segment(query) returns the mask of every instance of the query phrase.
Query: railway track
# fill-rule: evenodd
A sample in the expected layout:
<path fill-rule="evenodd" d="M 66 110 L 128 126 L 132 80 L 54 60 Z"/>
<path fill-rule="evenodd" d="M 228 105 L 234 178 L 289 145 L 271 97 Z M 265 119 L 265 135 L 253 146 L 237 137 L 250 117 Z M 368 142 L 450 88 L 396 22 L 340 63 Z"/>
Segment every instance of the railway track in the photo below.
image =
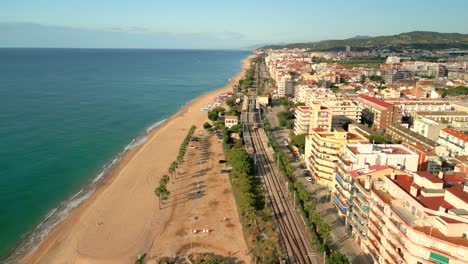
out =
<path fill-rule="evenodd" d="M 251 139 L 254 152 L 256 156 L 256 166 L 259 172 L 263 177 L 263 181 L 268 195 L 265 199 L 269 199 L 273 214 L 276 221 L 282 244 L 285 251 L 288 263 L 318 263 L 310 258 L 312 252 L 307 235 L 304 229 L 304 225 L 299 218 L 294 208 L 293 201 L 287 197 L 286 183 L 283 177 L 275 167 L 269 157 L 266 149 L 261 140 L 260 134 L 258 130 L 253 128 L 253 123 L 256 123 L 255 117 L 255 113 L 252 113 L 252 99 L 249 98 L 249 105 L 246 118 L 248 128 L 247 131 Z"/>

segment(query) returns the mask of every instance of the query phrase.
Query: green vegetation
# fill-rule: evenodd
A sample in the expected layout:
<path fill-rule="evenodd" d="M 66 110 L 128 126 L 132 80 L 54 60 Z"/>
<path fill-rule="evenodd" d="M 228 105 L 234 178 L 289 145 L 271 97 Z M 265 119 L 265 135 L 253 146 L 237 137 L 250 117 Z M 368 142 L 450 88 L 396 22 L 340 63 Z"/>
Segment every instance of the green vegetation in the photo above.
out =
<path fill-rule="evenodd" d="M 294 169 L 289 158 L 286 156 L 276 140 L 271 130 L 271 127 L 267 120 L 265 120 L 263 126 L 268 137 L 269 143 L 275 152 L 275 153 L 279 168 L 288 184 L 289 190 L 292 193 L 297 193 L 295 203 L 300 210 L 303 218 L 310 232 L 312 239 L 312 245 L 319 253 L 323 253 L 325 251 L 329 251 L 326 241 L 330 234 L 330 228 L 318 211 L 316 210 L 316 206 L 310 197 L 310 194 L 306 187 L 300 182 L 293 177 L 293 173 Z"/>
<path fill-rule="evenodd" d="M 304 153 L 305 145 L 305 140 L 306 134 L 300 134 L 291 137 L 291 145 L 293 145 L 297 147 L 301 153 Z"/>
<path fill-rule="evenodd" d="M 295 104 L 293 102 L 286 97 L 282 97 L 278 99 L 280 104 L 280 105 L 285 106 L 291 107 Z"/>
<path fill-rule="evenodd" d="M 307 105 L 306 104 L 302 102 L 298 102 L 294 104 L 293 107 L 303 106 Z"/>
<path fill-rule="evenodd" d="M 226 261 L 221 258 L 222 257 L 216 256 L 209 256 L 203 261 L 199 264 L 228 264 L 230 263 Z"/>
<path fill-rule="evenodd" d="M 230 132 L 237 133 L 241 133 L 242 131 L 242 124 L 238 124 L 233 126 L 229 129 Z"/>
<path fill-rule="evenodd" d="M 179 164 L 182 164 L 188 144 L 190 143 L 190 140 L 196 128 L 195 126 L 192 126 L 189 131 L 181 145 L 179 149 L 178 155 L 175 161 L 173 161 L 168 169 L 168 173 L 172 176 L 172 183 L 174 180 Z M 167 188 L 167 184 L 170 180 L 169 175 L 165 174 L 161 177 L 159 186 L 155 189 L 155 193 L 159 199 L 159 207 L 160 209 L 165 200 L 167 200 L 171 192 Z"/>
<path fill-rule="evenodd" d="M 445 89 L 441 89 L 441 91 L 442 97 L 451 96 L 468 95 L 468 87 L 462 86 L 457 86 L 459 87 L 454 87 Z"/>
<path fill-rule="evenodd" d="M 160 185 L 156 188 L 154 192 L 158 196 L 159 200 L 159 207 L 161 210 L 162 204 L 163 204 L 165 200 L 167 200 L 170 194 L 170 192 L 167 188 L 167 184 L 169 180 L 169 176 L 167 175 L 163 175 L 160 180 Z"/>
<path fill-rule="evenodd" d="M 232 108 L 236 106 L 236 99 L 238 99 L 234 96 L 231 97 L 226 99 L 225 102 L 230 108 Z"/>
<path fill-rule="evenodd" d="M 135 264 L 143 264 L 145 263 L 145 259 L 147 255 L 146 253 L 142 255 L 137 257 L 137 261 L 136 259 Z"/>
<path fill-rule="evenodd" d="M 443 33 L 419 31 L 413 31 L 415 32 L 402 33 L 398 35 L 373 37 L 369 38 L 353 38 L 341 40 L 330 40 L 312 43 L 298 43 L 281 46 L 282 45 L 275 45 L 263 47 L 276 49 L 281 48 L 306 48 L 312 51 L 344 51 L 346 46 L 350 46 L 353 51 L 360 51 L 387 48 L 391 50 L 412 49 L 425 49 L 432 50 L 452 48 L 468 49 L 468 34 L 448 33 Z"/>
<path fill-rule="evenodd" d="M 223 139 L 223 146 L 226 158 L 233 169 L 230 173 L 230 179 L 234 195 L 238 208 L 245 238 L 250 251 L 256 262 L 267 263 L 274 263 L 281 256 L 281 250 L 279 244 L 279 238 L 275 229 L 275 225 L 269 208 L 265 206 L 265 198 L 263 193 L 261 180 L 253 174 L 253 161 L 245 150 L 242 144 L 234 144 L 229 137 L 229 133 L 225 127 L 222 131 Z"/>
<path fill-rule="evenodd" d="M 286 128 L 290 129 L 294 128 L 294 113 L 293 113 L 289 111 L 281 111 L 283 112 L 278 112 L 277 116 L 279 121 L 279 125 L 282 127 L 286 127 Z"/>
<path fill-rule="evenodd" d="M 348 264 L 350 263 L 347 257 L 343 254 L 339 252 L 333 252 L 326 260 L 326 264 Z"/>
<path fill-rule="evenodd" d="M 203 125 L 203 127 L 206 131 L 207 130 L 211 128 L 212 128 L 212 126 L 209 122 L 205 122 Z"/>
<path fill-rule="evenodd" d="M 373 75 L 369 77 L 370 81 L 382 81 L 382 77 L 381 76 Z"/>
<path fill-rule="evenodd" d="M 371 143 L 372 142 L 376 144 L 393 144 L 394 142 L 392 140 L 391 136 L 386 134 L 380 135 L 382 134 L 372 134 L 368 136 L 367 137 Z"/>
<path fill-rule="evenodd" d="M 216 121 L 220 116 L 224 115 L 226 110 L 224 108 L 220 107 L 216 107 L 209 111 L 208 112 L 208 116 L 209 120 Z"/>

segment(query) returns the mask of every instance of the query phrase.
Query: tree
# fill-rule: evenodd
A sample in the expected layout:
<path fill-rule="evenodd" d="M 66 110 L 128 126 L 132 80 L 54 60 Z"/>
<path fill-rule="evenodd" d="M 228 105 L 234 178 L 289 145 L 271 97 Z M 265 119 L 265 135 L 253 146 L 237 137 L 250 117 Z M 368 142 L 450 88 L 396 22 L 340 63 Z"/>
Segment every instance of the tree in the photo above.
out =
<path fill-rule="evenodd" d="M 320 233 L 321 236 L 323 240 L 323 244 L 326 244 L 326 241 L 330 234 L 330 228 L 328 224 L 324 221 L 322 220 L 319 225 Z"/>
<path fill-rule="evenodd" d="M 168 173 L 171 174 L 172 178 L 172 183 L 174 183 L 174 179 L 176 170 L 178 166 L 176 161 L 173 161 L 170 166 L 168 170 Z"/>
<path fill-rule="evenodd" d="M 237 133 L 241 133 L 242 131 L 242 124 L 238 124 L 233 126 L 229 129 L 231 132 Z"/>
<path fill-rule="evenodd" d="M 236 100 L 237 98 L 233 96 L 231 97 L 226 99 L 225 101 L 227 105 L 231 108 L 235 106 L 236 104 Z"/>
<path fill-rule="evenodd" d="M 212 111 L 208 111 L 208 116 L 209 120 L 216 121 L 219 117 L 219 115 L 217 111 L 211 110 Z"/>
<path fill-rule="evenodd" d="M 298 134 L 300 135 L 296 135 L 292 137 L 291 138 L 291 144 L 297 147 L 301 150 L 301 153 L 303 153 L 305 146 L 305 140 L 306 134 Z"/>
<path fill-rule="evenodd" d="M 302 102 L 298 102 L 294 104 L 294 107 L 303 106 L 307 105 L 306 104 Z"/>
<path fill-rule="evenodd" d="M 155 190 L 155 194 L 158 196 L 159 200 L 159 207 L 161 210 L 162 204 L 163 204 L 165 200 L 167 200 L 170 194 L 170 191 L 167 189 L 165 183 L 164 185 L 160 184 Z"/>
<path fill-rule="evenodd" d="M 162 185 L 166 186 L 170 179 L 168 175 L 166 174 L 165 174 L 161 177 L 160 181 L 160 185 Z"/>
<path fill-rule="evenodd" d="M 205 260 L 200 263 L 203 264 L 227 264 L 230 263 L 224 260 L 220 257 L 216 256 L 210 256 L 205 259 Z"/>
<path fill-rule="evenodd" d="M 348 264 L 350 263 L 347 257 L 343 254 L 339 252 L 335 251 L 326 259 L 326 264 Z"/>
<path fill-rule="evenodd" d="M 210 123 L 206 122 L 203 124 L 203 128 L 206 130 L 210 129 L 212 126 Z"/>

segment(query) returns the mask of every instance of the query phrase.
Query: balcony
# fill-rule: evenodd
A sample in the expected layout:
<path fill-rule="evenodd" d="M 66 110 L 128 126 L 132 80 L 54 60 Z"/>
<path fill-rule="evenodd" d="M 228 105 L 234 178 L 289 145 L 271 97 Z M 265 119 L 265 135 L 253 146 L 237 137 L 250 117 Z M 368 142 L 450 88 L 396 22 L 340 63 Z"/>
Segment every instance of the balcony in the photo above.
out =
<path fill-rule="evenodd" d="M 336 192 L 340 194 L 340 196 L 347 200 L 348 200 L 349 196 L 349 193 L 345 193 L 341 187 L 339 186 L 341 185 L 335 184 L 335 188 Z"/>
<path fill-rule="evenodd" d="M 394 200 L 393 196 L 389 193 L 382 190 L 373 189 L 373 192 L 385 203 L 390 205 L 392 200 Z"/>
<path fill-rule="evenodd" d="M 344 206 L 341 200 L 338 196 L 339 195 L 335 194 L 332 197 L 333 201 L 335 205 L 340 211 L 341 213 L 346 214 L 348 210 L 347 211 L 347 207 Z"/>
<path fill-rule="evenodd" d="M 356 183 L 354 185 L 358 191 L 366 195 L 367 196 L 371 195 L 370 194 L 370 191 L 366 190 L 361 184 L 359 181 L 356 181 Z"/>
<path fill-rule="evenodd" d="M 349 184 L 344 181 L 342 177 L 337 173 L 335 173 L 335 178 L 338 183 L 343 190 L 345 190 L 349 191 Z"/>

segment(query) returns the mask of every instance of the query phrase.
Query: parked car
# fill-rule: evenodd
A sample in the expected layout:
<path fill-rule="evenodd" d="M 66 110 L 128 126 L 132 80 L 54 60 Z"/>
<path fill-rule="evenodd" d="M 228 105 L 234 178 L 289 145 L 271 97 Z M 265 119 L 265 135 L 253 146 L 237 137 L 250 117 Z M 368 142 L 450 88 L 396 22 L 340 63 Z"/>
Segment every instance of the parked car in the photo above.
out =
<path fill-rule="evenodd" d="M 312 177 L 306 177 L 306 179 L 307 181 L 312 183 L 313 181 Z"/>
<path fill-rule="evenodd" d="M 195 146 L 191 146 L 193 145 L 189 146 L 189 149 L 197 149 L 197 147 Z"/>

